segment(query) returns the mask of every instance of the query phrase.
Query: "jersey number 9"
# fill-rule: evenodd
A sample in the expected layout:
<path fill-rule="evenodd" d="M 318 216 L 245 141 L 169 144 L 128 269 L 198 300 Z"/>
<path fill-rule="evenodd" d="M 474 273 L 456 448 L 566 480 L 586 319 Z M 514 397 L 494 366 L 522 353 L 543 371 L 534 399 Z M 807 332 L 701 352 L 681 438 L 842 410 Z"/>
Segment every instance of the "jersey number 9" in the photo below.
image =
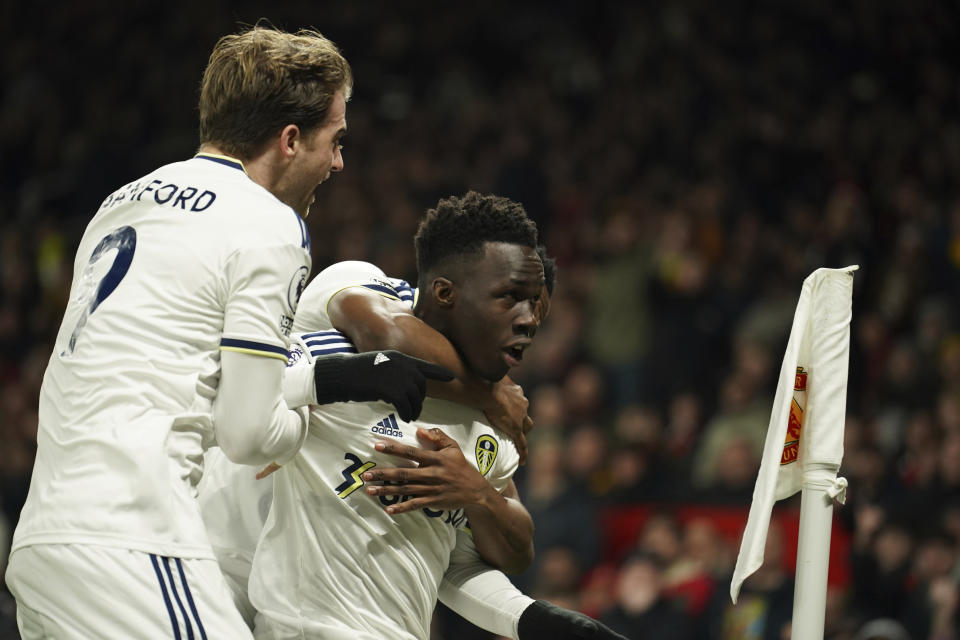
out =
<path fill-rule="evenodd" d="M 79 290 L 76 301 L 82 308 L 81 314 L 71 335 L 68 346 L 61 356 L 68 356 L 73 352 L 77 340 L 89 317 L 98 307 L 117 287 L 126 274 L 131 264 L 136 246 L 136 232 L 133 227 L 125 226 L 117 229 L 102 239 L 95 248 L 80 278 L 78 285 Z M 96 263 L 111 249 L 117 249 L 113 263 L 107 273 L 96 283 L 91 282 Z"/>

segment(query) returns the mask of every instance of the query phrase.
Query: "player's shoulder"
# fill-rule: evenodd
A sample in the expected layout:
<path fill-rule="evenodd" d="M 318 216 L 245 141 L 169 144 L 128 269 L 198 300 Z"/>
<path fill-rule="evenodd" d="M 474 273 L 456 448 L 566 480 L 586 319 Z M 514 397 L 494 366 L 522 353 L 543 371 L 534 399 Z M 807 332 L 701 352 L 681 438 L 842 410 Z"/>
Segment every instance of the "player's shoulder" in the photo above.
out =
<path fill-rule="evenodd" d="M 352 260 L 335 263 L 322 270 L 307 287 L 308 291 L 320 292 L 327 297 L 346 288 L 355 287 L 362 287 L 374 292 L 391 298 L 395 298 L 412 304 L 414 296 L 414 289 L 408 282 L 400 278 L 389 277 L 377 266 L 369 262 Z"/>
<path fill-rule="evenodd" d="M 305 308 L 326 314 L 327 303 L 333 295 L 346 288 L 354 286 L 361 286 L 385 277 L 382 271 L 372 263 L 360 261 L 344 261 L 330 265 L 317 274 L 305 288 L 301 297 L 301 309 Z M 305 327 L 311 329 L 321 326 L 314 323 L 300 323 Z"/>
<path fill-rule="evenodd" d="M 424 401 L 422 412 L 418 423 L 426 421 L 438 425 L 443 425 L 444 431 L 448 425 L 458 433 L 462 433 L 468 439 L 472 440 L 492 438 L 495 442 L 498 450 L 503 446 L 509 454 L 511 450 L 516 455 L 516 449 L 511 439 L 492 426 L 483 411 L 455 402 L 439 398 L 427 397 Z"/>
<path fill-rule="evenodd" d="M 213 201 L 207 210 L 225 227 L 224 232 L 238 242 L 249 242 L 257 246 L 276 243 L 287 244 L 298 244 L 309 251 L 310 240 L 305 222 L 300 215 L 265 188 L 250 178 L 241 162 L 232 158 L 207 154 L 199 154 L 193 158 L 169 165 L 161 169 L 180 176 L 181 180 L 197 182 L 197 187 L 212 192 Z"/>
<path fill-rule="evenodd" d="M 439 426 L 458 442 L 465 456 L 475 461 L 480 472 L 499 489 L 511 478 L 519 463 L 519 455 L 512 440 L 491 425 L 482 411 L 446 400 L 429 397 L 425 399 L 419 422 L 426 420 Z"/>
<path fill-rule="evenodd" d="M 385 273 L 377 266 L 370 262 L 355 260 L 348 260 L 331 264 L 318 273 L 310 285 L 320 288 L 330 284 L 349 282 L 364 282 L 369 280 L 386 279 Z"/>
<path fill-rule="evenodd" d="M 298 331 L 310 331 L 329 327 L 326 312 L 328 301 L 336 292 L 346 287 L 363 282 L 381 272 L 374 264 L 358 261 L 344 261 L 328 266 L 311 279 L 302 293 L 298 310 L 296 327 Z"/>

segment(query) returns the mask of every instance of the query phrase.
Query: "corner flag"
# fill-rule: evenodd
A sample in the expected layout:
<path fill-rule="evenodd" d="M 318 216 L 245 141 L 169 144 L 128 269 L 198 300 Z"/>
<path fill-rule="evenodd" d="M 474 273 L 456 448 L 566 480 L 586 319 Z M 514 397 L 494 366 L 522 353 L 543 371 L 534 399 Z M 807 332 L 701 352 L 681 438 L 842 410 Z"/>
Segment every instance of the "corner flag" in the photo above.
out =
<path fill-rule="evenodd" d="M 848 372 L 853 273 L 859 267 L 855 265 L 840 269 L 818 269 L 805 279 L 796 310 L 792 328 L 779 376 L 778 385 L 753 498 L 730 589 L 731 598 L 735 604 L 744 580 L 761 566 L 773 505 L 777 501 L 791 496 L 801 489 L 818 488 L 830 499 L 824 499 L 832 517 L 832 498 L 844 501 L 846 481 L 836 476 L 842 458 Z M 823 598 L 825 598 L 826 563 L 828 559 L 829 531 L 827 527 L 826 546 L 821 545 L 823 560 Z M 797 590 L 801 587 L 801 558 L 798 551 Z M 804 546 L 804 506 L 801 518 L 800 548 Z M 798 599 L 795 595 L 795 620 Z"/>

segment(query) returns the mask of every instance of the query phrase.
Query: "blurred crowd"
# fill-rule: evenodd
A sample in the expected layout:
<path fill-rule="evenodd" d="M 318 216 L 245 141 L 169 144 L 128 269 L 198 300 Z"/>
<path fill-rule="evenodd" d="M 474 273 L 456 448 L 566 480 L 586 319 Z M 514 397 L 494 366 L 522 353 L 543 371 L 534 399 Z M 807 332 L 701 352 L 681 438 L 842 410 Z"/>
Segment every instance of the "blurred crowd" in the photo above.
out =
<path fill-rule="evenodd" d="M 86 222 L 109 191 L 162 164 L 188 157 L 196 150 L 196 91 L 206 57 L 216 38 L 264 15 L 285 29 L 314 26 L 338 43 L 353 66 L 356 86 L 349 109 L 344 171 L 320 188 L 310 218 L 315 272 L 336 259 L 370 259 L 392 275 L 414 278 L 412 239 L 420 214 L 440 197 L 473 189 L 512 197 L 524 203 L 560 269 L 551 315 L 515 377 L 527 390 L 535 423 L 530 462 L 517 475 L 521 495 L 536 519 L 537 561 L 517 582 L 534 595 L 595 615 L 630 638 L 788 639 L 794 585 L 783 547 L 790 534 L 773 527 L 763 568 L 748 580 L 736 607 L 727 594 L 737 543 L 708 515 L 722 506 L 746 517 L 774 395 L 776 378 L 803 278 L 818 267 L 856 265 L 844 463 L 850 498 L 836 518 L 850 545 L 843 579 L 831 580 L 826 617 L 827 640 L 945 640 L 957 638 L 960 550 L 960 10 L 954 2 L 877 0 L 781 2 L 554 2 L 547 8 L 495 0 L 482 3 L 289 3 L 267 10 L 251 2 L 143 3 L 101 1 L 53 4 L 39 19 L 27 3 L 4 3 L 0 11 L 4 89 L 0 98 L 0 549 L 5 549 L 28 485 L 36 438 L 38 390 L 69 290 L 73 254 Z M 626 547 L 613 553 L 608 545 L 616 515 L 637 507 L 647 509 Z M 440 609 L 436 618 L 436 638 L 490 638 Z M 12 600 L 0 593 L 0 637 L 15 637 Z M 679 517 L 677 509 L 703 505 L 703 517 Z"/>

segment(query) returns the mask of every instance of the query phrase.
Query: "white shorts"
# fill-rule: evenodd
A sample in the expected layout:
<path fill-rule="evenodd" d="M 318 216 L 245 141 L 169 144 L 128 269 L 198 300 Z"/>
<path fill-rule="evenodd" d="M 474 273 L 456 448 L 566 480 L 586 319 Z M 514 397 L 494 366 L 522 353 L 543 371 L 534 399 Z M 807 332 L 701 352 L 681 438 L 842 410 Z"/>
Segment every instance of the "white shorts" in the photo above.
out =
<path fill-rule="evenodd" d="M 320 623 L 304 620 L 297 624 L 288 624 L 258 612 L 255 619 L 254 636 L 256 640 L 300 640 L 316 638 L 326 640 L 383 640 L 384 636 L 375 635 L 360 631 L 333 626 L 328 626 Z"/>
<path fill-rule="evenodd" d="M 43 544 L 20 548 L 11 555 L 6 577 L 7 583 L 17 602 L 17 620 L 23 640 L 37 640 L 47 638 L 88 640 L 92 638 L 129 638 L 189 640 L 252 639 L 252 634 L 233 604 L 230 592 L 215 560 L 174 558 L 124 549 L 89 545 Z"/>
<path fill-rule="evenodd" d="M 256 610 L 250 602 L 247 588 L 250 571 L 250 564 L 238 558 L 234 558 L 218 552 L 218 562 L 224 578 L 231 593 L 233 602 L 247 625 L 253 629 Z"/>

